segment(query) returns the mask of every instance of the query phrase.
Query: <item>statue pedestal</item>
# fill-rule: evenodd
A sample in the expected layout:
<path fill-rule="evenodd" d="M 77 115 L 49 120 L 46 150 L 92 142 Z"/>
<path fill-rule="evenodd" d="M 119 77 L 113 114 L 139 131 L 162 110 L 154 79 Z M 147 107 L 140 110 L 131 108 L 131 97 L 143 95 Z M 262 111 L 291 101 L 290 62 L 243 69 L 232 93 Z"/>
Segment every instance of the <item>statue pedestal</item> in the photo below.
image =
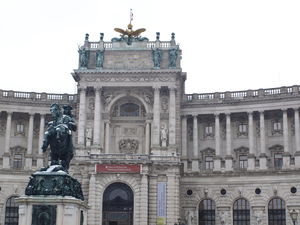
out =
<path fill-rule="evenodd" d="M 35 172 L 30 178 L 30 180 L 25 190 L 25 196 L 18 198 L 17 201 L 19 205 L 19 225 L 87 225 L 87 207 L 84 202 L 84 198 L 82 193 L 81 184 L 75 179 L 65 172 L 59 169 L 63 168 L 57 164 L 49 167 L 46 171 Z"/>
<path fill-rule="evenodd" d="M 19 225 L 76 225 L 87 225 L 87 207 L 83 201 L 73 197 L 51 196 L 24 196 L 17 199 L 19 206 Z"/>

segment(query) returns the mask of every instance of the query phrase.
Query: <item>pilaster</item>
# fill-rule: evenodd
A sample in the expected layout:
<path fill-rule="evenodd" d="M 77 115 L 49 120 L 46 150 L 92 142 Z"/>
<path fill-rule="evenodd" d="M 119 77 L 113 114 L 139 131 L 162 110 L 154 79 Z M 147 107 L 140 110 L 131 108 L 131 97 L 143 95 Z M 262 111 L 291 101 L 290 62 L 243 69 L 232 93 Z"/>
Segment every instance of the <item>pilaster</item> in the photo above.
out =
<path fill-rule="evenodd" d="M 83 147 L 85 143 L 85 136 L 86 118 L 86 88 L 80 88 L 78 89 L 79 93 L 79 110 L 78 127 L 78 145 L 81 147 Z"/>
<path fill-rule="evenodd" d="M 197 116 L 199 115 L 193 115 L 193 152 L 192 167 L 192 171 L 199 171 L 199 166 L 198 149 L 198 121 Z"/>

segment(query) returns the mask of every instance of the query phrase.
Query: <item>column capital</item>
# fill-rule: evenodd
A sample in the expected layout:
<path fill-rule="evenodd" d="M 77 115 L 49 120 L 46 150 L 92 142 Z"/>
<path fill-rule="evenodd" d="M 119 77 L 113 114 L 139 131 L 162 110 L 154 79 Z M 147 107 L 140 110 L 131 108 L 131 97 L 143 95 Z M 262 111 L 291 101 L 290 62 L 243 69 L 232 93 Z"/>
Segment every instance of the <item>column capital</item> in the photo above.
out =
<path fill-rule="evenodd" d="M 159 91 L 161 88 L 161 86 L 153 86 L 154 91 Z"/>
<path fill-rule="evenodd" d="M 229 112 L 225 112 L 226 118 L 230 117 L 229 118 L 231 117 L 231 113 Z"/>
<path fill-rule="evenodd" d="M 215 112 L 214 115 L 215 117 L 219 117 L 221 113 L 217 112 Z"/>
<path fill-rule="evenodd" d="M 295 111 L 299 111 L 299 107 L 294 107 L 293 110 Z"/>
<path fill-rule="evenodd" d="M 96 86 L 98 87 L 94 87 L 94 91 L 97 92 L 101 91 L 103 87 L 101 86 Z"/>
<path fill-rule="evenodd" d="M 176 91 L 176 86 L 168 86 L 168 89 L 171 91 Z"/>
<path fill-rule="evenodd" d="M 281 108 L 281 110 L 284 114 L 285 113 L 287 112 L 287 108 Z"/>
<path fill-rule="evenodd" d="M 87 88 L 85 87 L 78 87 L 78 91 L 81 92 L 85 92 Z"/>
<path fill-rule="evenodd" d="M 248 116 L 253 115 L 254 112 L 252 111 L 247 111 Z"/>
<path fill-rule="evenodd" d="M 265 111 L 266 110 L 258 110 L 259 114 L 262 115 L 260 114 L 264 115 Z"/>
<path fill-rule="evenodd" d="M 6 112 L 8 116 L 12 116 L 13 112 L 10 111 L 6 111 Z"/>
<path fill-rule="evenodd" d="M 199 114 L 191 114 L 194 119 L 196 117 L 197 118 Z"/>
<path fill-rule="evenodd" d="M 28 113 L 30 117 L 34 117 L 35 113 L 31 112 Z"/>

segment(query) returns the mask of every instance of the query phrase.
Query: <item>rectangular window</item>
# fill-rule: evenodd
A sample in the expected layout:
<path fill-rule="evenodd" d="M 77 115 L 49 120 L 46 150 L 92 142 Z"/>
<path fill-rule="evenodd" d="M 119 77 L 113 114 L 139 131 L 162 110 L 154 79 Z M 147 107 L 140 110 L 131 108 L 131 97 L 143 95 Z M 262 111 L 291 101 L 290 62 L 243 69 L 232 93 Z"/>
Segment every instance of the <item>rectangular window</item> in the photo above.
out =
<path fill-rule="evenodd" d="M 17 134 L 21 134 L 24 133 L 24 124 L 17 124 L 16 127 L 16 132 Z"/>
<path fill-rule="evenodd" d="M 206 126 L 205 129 L 205 134 L 207 135 L 211 135 L 213 132 L 213 127 L 211 126 Z"/>
<path fill-rule="evenodd" d="M 242 133 L 247 133 L 247 125 L 245 124 L 240 124 L 239 127 L 239 132 Z"/>
<path fill-rule="evenodd" d="M 281 169 L 283 164 L 283 159 L 282 154 L 274 154 L 274 167 L 277 169 Z"/>
<path fill-rule="evenodd" d="M 281 131 L 282 129 L 281 122 L 277 121 L 273 123 L 273 130 L 276 131 Z"/>
<path fill-rule="evenodd" d="M 208 170 L 212 170 L 214 168 L 214 164 L 213 157 L 211 156 L 206 156 L 205 159 L 205 169 Z"/>
<path fill-rule="evenodd" d="M 242 169 L 246 169 L 248 165 L 248 159 L 246 155 L 240 155 L 239 158 L 239 168 Z"/>
<path fill-rule="evenodd" d="M 13 160 L 13 168 L 22 168 L 22 155 L 20 154 L 15 154 Z"/>

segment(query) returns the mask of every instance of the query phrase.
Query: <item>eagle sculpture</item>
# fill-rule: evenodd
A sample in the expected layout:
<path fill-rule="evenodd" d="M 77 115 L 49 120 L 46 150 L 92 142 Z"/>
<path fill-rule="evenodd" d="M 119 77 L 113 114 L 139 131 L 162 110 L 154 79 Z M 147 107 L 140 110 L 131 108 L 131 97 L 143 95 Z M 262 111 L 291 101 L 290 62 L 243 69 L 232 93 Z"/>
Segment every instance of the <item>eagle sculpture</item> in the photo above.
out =
<path fill-rule="evenodd" d="M 131 23 L 126 27 L 129 29 L 124 30 L 120 28 L 115 28 L 114 30 L 117 32 L 122 34 L 122 36 L 128 36 L 129 38 L 133 37 L 137 37 L 143 32 L 147 30 L 143 28 L 139 29 L 138 29 L 134 31 L 132 28 L 133 27 Z"/>

